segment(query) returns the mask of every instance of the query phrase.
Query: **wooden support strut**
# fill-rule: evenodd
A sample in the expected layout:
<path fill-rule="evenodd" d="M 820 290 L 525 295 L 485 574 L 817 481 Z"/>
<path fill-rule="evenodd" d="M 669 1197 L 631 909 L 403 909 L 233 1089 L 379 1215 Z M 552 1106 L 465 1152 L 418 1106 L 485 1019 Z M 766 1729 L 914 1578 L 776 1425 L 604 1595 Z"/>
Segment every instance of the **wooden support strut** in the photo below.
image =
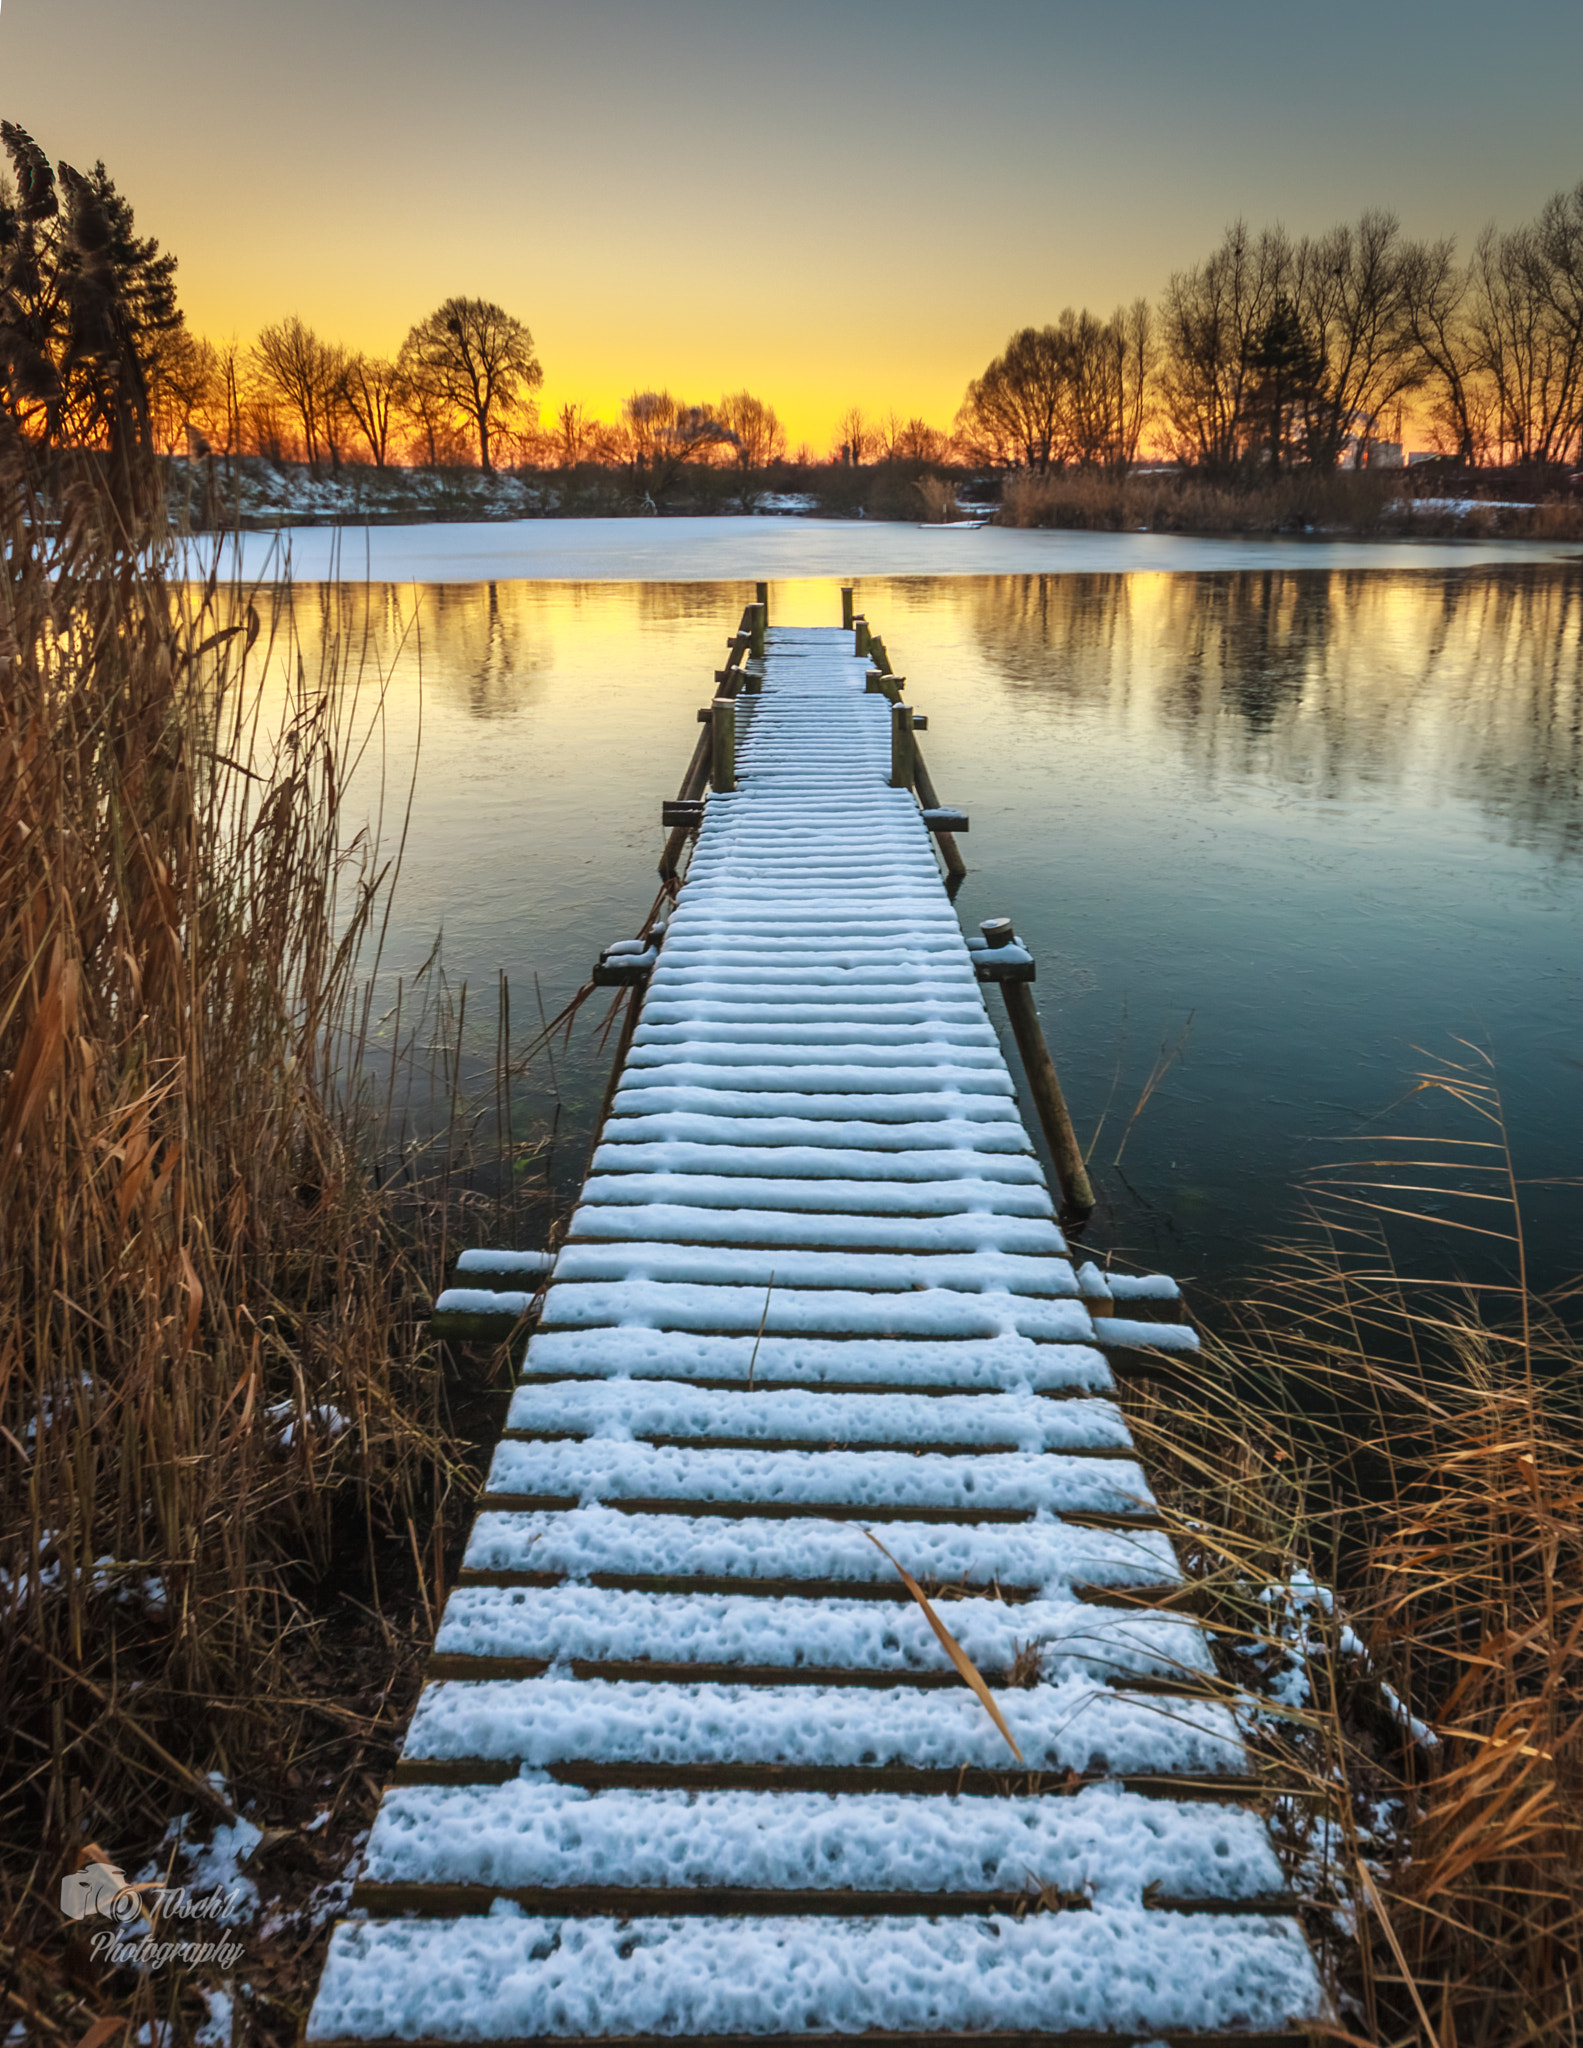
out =
<path fill-rule="evenodd" d="M 1025 1073 L 1057 1173 L 1063 1199 L 1063 1219 L 1077 1223 L 1085 1222 L 1095 1206 L 1095 1196 L 1042 1028 L 1028 979 L 1006 980 L 999 982 Z M 995 919 L 986 921 L 981 928 L 991 950 L 1011 940 L 1010 920 Z"/>
<path fill-rule="evenodd" d="M 953 884 L 959 883 L 967 874 L 967 865 L 953 834 L 942 829 L 935 835 L 948 876 Z M 943 808 L 921 752 L 914 739 L 913 747 L 915 787 L 920 802 L 924 809 L 935 810 Z"/>
<path fill-rule="evenodd" d="M 869 691 L 884 694 L 894 706 L 898 704 L 905 678 L 893 673 L 882 636 L 870 636 L 869 653 L 881 672 L 868 676 L 866 687 Z M 923 808 L 933 810 L 943 808 L 915 737 L 912 743 L 913 785 Z M 967 874 L 967 865 L 954 837 L 949 831 L 939 830 L 936 836 L 949 881 L 953 887 L 958 886 Z M 915 718 L 914 733 L 923 722 Z"/>
<path fill-rule="evenodd" d="M 851 630 L 854 623 L 854 589 L 849 586 L 841 588 L 842 624 L 844 630 Z"/>

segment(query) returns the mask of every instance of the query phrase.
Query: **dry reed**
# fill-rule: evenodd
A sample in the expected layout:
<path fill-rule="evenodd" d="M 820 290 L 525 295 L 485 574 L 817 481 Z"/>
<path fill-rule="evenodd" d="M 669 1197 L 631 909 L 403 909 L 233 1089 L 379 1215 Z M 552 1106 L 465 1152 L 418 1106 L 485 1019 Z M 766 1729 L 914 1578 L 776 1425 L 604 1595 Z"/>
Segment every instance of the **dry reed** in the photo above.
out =
<path fill-rule="evenodd" d="M 1575 498 L 1553 498 L 1534 505 L 1429 501 L 1418 505 L 1407 494 L 1401 471 L 1316 473 L 1292 472 L 1279 477 L 1218 481 L 1194 472 L 1136 472 L 1125 477 L 1075 470 L 1039 475 L 1012 475 L 1003 486 L 1000 520 L 1006 525 L 1104 531 L 1197 534 L 1333 534 L 1583 539 L 1583 503 Z"/>
<path fill-rule="evenodd" d="M 1288 1250 L 1192 1376 L 1153 1383 L 1133 1401 L 1135 1428 L 1207 1612 L 1223 1629 L 1224 1675 L 1255 1733 L 1295 1888 L 1332 1973 L 1345 2030 L 1356 2039 L 1471 2048 L 1578 2042 L 1583 1958 L 1583 1349 L 1558 1310 L 1527 1288 L 1518 1193 L 1492 1075 L 1477 1058 L 1425 1072 L 1418 1083 L 1481 1120 L 1467 1142 L 1407 1136 L 1372 1140 L 1368 1154 L 1318 1178 L 1311 1235 Z M 1461 1205 L 1460 1221 L 1504 1250 L 1510 1276 L 1457 1290 L 1401 1275 L 1391 1260 L 1386 1219 L 1402 1214 L 1411 1187 Z"/>
<path fill-rule="evenodd" d="M 339 1710 L 303 1678 L 322 1642 L 323 1587 L 339 1577 L 378 1609 L 394 1540 L 408 1550 L 425 1606 L 438 1570 L 445 1495 L 458 1476 L 424 1321 L 426 1286 L 360 1152 L 356 1101 L 337 1098 L 366 1023 L 358 967 L 389 872 L 341 814 L 350 736 L 342 676 L 296 674 L 274 729 L 260 720 L 258 614 L 213 582 L 196 592 L 167 583 L 153 484 L 137 502 L 101 454 L 40 451 L 0 427 L 0 1013 L 0 1686 L 7 1708 L 0 1731 L 0 1975 L 29 2038 L 76 2038 L 106 2000 L 148 2017 L 156 1992 L 84 1972 L 60 1925 L 56 1890 L 90 1836 L 126 1854 L 159 1837 L 173 1808 L 229 1815 L 232 1779 L 268 1787 Z"/>

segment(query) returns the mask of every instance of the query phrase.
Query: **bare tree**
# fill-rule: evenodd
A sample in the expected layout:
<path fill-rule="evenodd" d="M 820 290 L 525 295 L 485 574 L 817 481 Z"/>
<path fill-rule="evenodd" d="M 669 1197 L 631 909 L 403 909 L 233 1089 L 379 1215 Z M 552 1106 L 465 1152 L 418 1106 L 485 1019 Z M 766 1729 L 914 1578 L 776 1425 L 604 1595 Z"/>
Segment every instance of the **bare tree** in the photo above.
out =
<path fill-rule="evenodd" d="M 1154 412 L 1158 349 L 1154 316 L 1148 301 L 1140 296 L 1127 309 L 1118 308 L 1111 321 L 1108 332 L 1116 410 L 1114 465 L 1125 471 L 1136 461 L 1141 438 Z"/>
<path fill-rule="evenodd" d="M 1414 342 L 1408 297 L 1410 266 L 1394 213 L 1370 209 L 1353 225 L 1344 225 L 1298 244 L 1293 256 L 1293 299 L 1306 343 L 1314 351 L 1316 377 L 1303 422 L 1307 459 L 1316 468 L 1333 468 L 1350 434 L 1369 434 L 1382 411 L 1421 380 L 1420 356 Z"/>
<path fill-rule="evenodd" d="M 1539 266 L 1538 281 L 1558 343 L 1557 356 L 1563 367 L 1564 383 L 1556 445 L 1557 458 L 1583 457 L 1583 448 L 1577 445 L 1583 437 L 1583 180 L 1569 192 L 1556 193 L 1544 206 L 1535 227 Z"/>
<path fill-rule="evenodd" d="M 1280 297 L 1290 288 L 1292 252 L 1284 232 L 1277 228 L 1254 238 L 1240 218 L 1228 228 L 1220 246 L 1205 262 L 1169 278 L 1163 306 L 1161 397 L 1178 456 L 1217 470 L 1230 470 L 1244 457 L 1249 394 L 1258 380 L 1252 358 Z"/>
<path fill-rule="evenodd" d="M 744 390 L 722 398 L 715 415 L 733 438 L 736 464 L 745 471 L 762 471 L 784 456 L 786 448 L 785 431 L 773 407 Z"/>
<path fill-rule="evenodd" d="M 1481 393 L 1478 354 L 1468 318 L 1471 279 L 1469 271 L 1456 262 L 1454 243 L 1447 238 L 1433 244 L 1411 244 L 1403 253 L 1404 320 L 1411 345 L 1417 353 L 1420 375 L 1431 394 L 1430 416 L 1437 439 L 1464 464 L 1477 463 L 1487 446 L 1489 408 Z"/>
<path fill-rule="evenodd" d="M 398 361 L 409 376 L 476 433 L 482 470 L 492 471 L 491 432 L 497 421 L 504 425 L 520 402 L 520 393 L 539 388 L 544 378 L 529 329 L 494 302 L 454 296 L 410 330 Z M 436 436 L 431 424 L 429 431 L 431 450 Z"/>
<path fill-rule="evenodd" d="M 601 430 L 600 423 L 579 403 L 565 403 L 557 412 L 551 435 L 555 461 L 561 468 L 571 468 L 594 458 Z"/>
<path fill-rule="evenodd" d="M 368 447 L 377 470 L 387 467 L 392 431 L 400 408 L 401 381 L 393 362 L 359 352 L 348 356 L 342 374 L 342 388 L 346 407 Z"/>
<path fill-rule="evenodd" d="M 1204 263 L 1171 278 L 1164 303 L 1162 397 L 1179 455 L 1215 469 L 1297 458 L 1319 468 L 1334 467 L 1350 435 L 1370 433 L 1380 414 L 1425 375 L 1410 310 L 1411 265 L 1394 214 L 1369 210 L 1357 222 L 1293 244 L 1278 225 L 1253 237 L 1240 219 L 1228 229 L 1219 249 Z"/>
<path fill-rule="evenodd" d="M 243 453 L 243 429 L 248 362 L 240 341 L 233 335 L 228 341 L 216 345 L 216 387 L 210 437 L 228 458 Z"/>
<path fill-rule="evenodd" d="M 733 431 L 707 407 L 687 403 L 665 390 L 632 393 L 622 407 L 630 460 L 652 499 L 657 499 L 669 490 L 689 463 L 712 456 L 718 449 L 735 447 Z"/>
<path fill-rule="evenodd" d="M 1078 464 L 1124 474 L 1134 458 L 1152 396 L 1153 362 L 1152 318 L 1147 302 L 1140 299 L 1129 309 L 1118 308 L 1105 322 L 1088 311 L 1064 310 L 1057 327 L 1065 358 L 1066 391 L 1061 408 L 1061 443 Z"/>
<path fill-rule="evenodd" d="M 162 335 L 150 363 L 150 405 L 156 438 L 171 455 L 187 447 L 189 431 L 195 428 L 207 443 L 209 439 L 202 426 L 213 409 L 219 382 L 219 357 L 214 345 L 193 335 L 183 324 Z"/>
<path fill-rule="evenodd" d="M 911 416 L 896 426 L 890 438 L 890 459 L 911 465 L 939 464 L 949 460 L 952 453 L 949 436 L 919 416 Z"/>
<path fill-rule="evenodd" d="M 859 407 L 851 407 L 842 416 L 836 428 L 836 452 L 833 459 L 850 465 L 860 465 L 871 457 L 878 449 L 880 438 Z"/>
<path fill-rule="evenodd" d="M 1064 438 L 1069 387 L 1069 344 L 1057 326 L 1019 330 L 981 376 L 971 382 L 958 418 L 958 433 L 977 459 L 1022 466 L 1040 474 L 1068 458 Z"/>
<path fill-rule="evenodd" d="M 1562 462 L 1576 446 L 1583 423 L 1583 188 L 1551 198 L 1536 222 L 1502 235 L 1491 226 L 1480 238 L 1473 254 L 1470 323 L 1480 367 L 1491 380 L 1498 410 L 1497 436 L 1502 452 L 1516 462 Z"/>
<path fill-rule="evenodd" d="M 322 446 L 334 446 L 336 395 L 344 360 L 342 350 L 324 342 L 297 315 L 261 330 L 253 349 L 253 362 L 263 398 L 275 400 L 300 425 L 303 453 L 310 466 L 316 466 Z"/>

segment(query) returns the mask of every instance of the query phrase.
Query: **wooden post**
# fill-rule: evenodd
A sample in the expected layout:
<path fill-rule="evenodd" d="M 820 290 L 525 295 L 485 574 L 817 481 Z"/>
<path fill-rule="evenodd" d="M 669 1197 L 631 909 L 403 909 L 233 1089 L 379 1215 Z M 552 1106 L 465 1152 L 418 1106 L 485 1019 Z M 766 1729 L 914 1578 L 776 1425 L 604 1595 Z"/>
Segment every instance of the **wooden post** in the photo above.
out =
<path fill-rule="evenodd" d="M 1007 981 L 1000 984 L 1026 1076 L 1057 1173 L 1063 1201 L 1063 1214 L 1075 1222 L 1085 1221 L 1095 1207 L 1095 1197 L 1036 1010 L 1031 985 L 1024 981 Z"/>
<path fill-rule="evenodd" d="M 890 786 L 898 788 L 913 788 L 915 779 L 916 745 L 912 728 L 913 708 L 903 702 L 892 705 L 891 716 L 891 767 Z"/>
<path fill-rule="evenodd" d="M 750 654 L 756 657 L 762 658 L 765 650 L 765 633 L 767 618 L 767 603 L 760 602 L 751 608 L 752 616 Z"/>
<path fill-rule="evenodd" d="M 842 613 L 842 629 L 851 630 L 854 622 L 854 591 L 852 587 L 843 587 L 841 591 Z"/>
<path fill-rule="evenodd" d="M 594 1125 L 594 1142 L 589 1155 L 589 1169 L 591 1173 L 593 1157 L 602 1139 L 624 1067 L 632 1046 L 639 1021 L 646 988 L 633 986 L 626 990 L 626 1006 L 621 1029 L 598 1117 Z"/>
<path fill-rule="evenodd" d="M 755 584 L 756 601 L 762 613 L 762 624 L 767 628 L 769 615 L 769 586 L 767 582 L 761 581 Z"/>
<path fill-rule="evenodd" d="M 855 637 L 854 653 L 862 658 L 870 653 L 871 641 L 870 631 L 866 620 L 859 614 L 853 621 Z"/>
<path fill-rule="evenodd" d="M 960 883 L 967 873 L 967 866 L 954 835 L 943 830 L 936 835 L 948 877 L 953 885 Z M 940 808 L 940 800 L 915 737 L 913 742 L 915 787 L 920 802 L 927 810 Z"/>
<path fill-rule="evenodd" d="M 735 708 L 733 699 L 718 697 L 713 701 L 710 732 L 712 737 L 711 760 L 711 779 L 714 789 L 721 794 L 735 791 Z"/>
<path fill-rule="evenodd" d="M 886 651 L 882 636 L 870 634 L 868 650 L 870 657 L 881 671 L 888 675 L 894 673 Z"/>
<path fill-rule="evenodd" d="M 702 796 L 708 784 L 712 747 L 711 726 L 707 724 L 701 729 L 693 755 L 678 794 L 679 800 L 686 801 L 696 800 Z M 690 828 L 684 826 L 673 829 L 669 835 L 659 865 L 659 873 L 662 879 L 669 881 L 675 874 Z"/>

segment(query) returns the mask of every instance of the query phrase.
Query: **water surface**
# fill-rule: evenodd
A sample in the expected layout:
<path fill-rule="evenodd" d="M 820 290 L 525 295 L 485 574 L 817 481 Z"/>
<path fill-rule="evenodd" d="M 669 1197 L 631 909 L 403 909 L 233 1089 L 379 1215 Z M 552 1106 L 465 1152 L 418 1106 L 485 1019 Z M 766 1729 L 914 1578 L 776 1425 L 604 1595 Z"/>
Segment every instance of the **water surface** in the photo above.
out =
<path fill-rule="evenodd" d="M 1539 1184 L 1577 1172 L 1583 1123 L 1583 687 L 1583 585 L 1575 567 L 1485 566 L 908 577 L 862 581 L 858 597 L 930 722 L 924 747 L 942 798 L 971 812 L 962 921 L 1008 912 L 1038 956 L 1040 1009 L 1105 1201 L 1093 1233 L 1104 1242 L 1226 1290 L 1301 1208 L 1294 1184 L 1326 1156 L 1328 1141 L 1393 1127 L 1413 1070 L 1471 1040 L 1494 1055 L 1522 1176 Z M 655 895 L 661 799 L 676 792 L 726 639 L 752 586 L 730 583 L 506 582 L 432 585 L 300 586 L 287 598 L 310 665 L 326 634 L 365 635 L 390 679 L 384 714 L 387 776 L 399 785 L 421 736 L 409 841 L 384 966 L 410 979 L 443 928 L 446 969 L 471 987 L 466 1053 L 475 1070 L 493 1049 L 497 975 L 509 976 L 515 1044 L 573 994 L 601 944 L 633 932 Z M 527 1078 L 514 1115 L 559 1118 L 553 1174 L 567 1196 L 580 1179 L 609 1060 L 586 1030 Z M 1527 1195 L 1532 1269 L 1547 1284 L 1579 1267 L 1576 1191 L 1537 1185 Z M 786 624 L 838 621 L 838 584 L 807 578 L 772 585 L 772 618 Z M 1183 1036 L 1182 1052 L 1129 1129 L 1129 1117 L 1161 1050 Z M 1489 1248 L 1453 1239 L 1424 1249 L 1448 1273 Z"/>

